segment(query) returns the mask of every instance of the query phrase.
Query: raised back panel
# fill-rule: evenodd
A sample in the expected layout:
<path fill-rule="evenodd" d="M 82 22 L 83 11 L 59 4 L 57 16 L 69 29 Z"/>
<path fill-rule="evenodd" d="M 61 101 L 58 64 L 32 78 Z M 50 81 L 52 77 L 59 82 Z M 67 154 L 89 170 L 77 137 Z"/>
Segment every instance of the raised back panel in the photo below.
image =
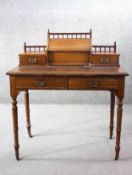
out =
<path fill-rule="evenodd" d="M 48 50 L 51 51 L 90 51 L 91 49 L 91 40 L 89 39 L 50 39 L 49 44 Z"/>
<path fill-rule="evenodd" d="M 90 53 L 92 46 L 92 35 L 91 31 L 88 33 L 52 33 L 48 32 L 48 56 L 49 64 L 52 65 L 85 65 L 89 63 Z"/>

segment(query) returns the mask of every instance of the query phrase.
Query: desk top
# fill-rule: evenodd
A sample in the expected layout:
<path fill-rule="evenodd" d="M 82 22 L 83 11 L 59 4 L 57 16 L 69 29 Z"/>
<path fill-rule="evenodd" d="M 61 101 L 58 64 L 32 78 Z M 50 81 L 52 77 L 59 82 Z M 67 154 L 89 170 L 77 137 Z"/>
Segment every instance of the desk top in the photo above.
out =
<path fill-rule="evenodd" d="M 121 67 L 98 67 L 80 66 L 29 66 L 19 66 L 21 67 L 17 67 L 7 72 L 7 75 L 35 75 L 39 76 L 48 75 L 59 76 L 57 75 L 64 76 L 128 76 L 127 72 Z"/>

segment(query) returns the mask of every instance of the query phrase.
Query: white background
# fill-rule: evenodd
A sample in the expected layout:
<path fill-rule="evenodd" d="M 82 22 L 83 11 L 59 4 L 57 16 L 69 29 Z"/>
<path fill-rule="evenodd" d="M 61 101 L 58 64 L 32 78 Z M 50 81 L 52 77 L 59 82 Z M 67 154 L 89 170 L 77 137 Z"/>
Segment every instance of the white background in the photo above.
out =
<path fill-rule="evenodd" d="M 91 27 L 93 31 L 93 44 L 112 44 L 115 40 L 117 43 L 117 47 L 118 51 L 121 55 L 120 60 L 121 65 L 124 66 L 129 73 L 131 75 L 132 69 L 132 0 L 113 0 L 109 1 L 103 0 L 38 0 L 0 0 L 0 85 L 0 102 L 6 103 L 10 103 L 9 88 L 9 83 L 8 78 L 5 74 L 8 70 L 18 65 L 18 53 L 23 52 L 23 44 L 25 41 L 29 44 L 46 44 L 47 40 L 47 30 L 49 29 L 53 32 L 87 32 Z M 99 103 L 105 103 L 109 102 L 109 93 L 92 92 L 66 91 L 51 91 L 44 91 L 40 92 L 34 91 L 36 92 L 31 92 L 31 102 L 34 103 Z M 125 103 L 132 103 L 132 98 L 131 93 L 132 85 L 131 76 L 126 79 L 126 86 Z"/>
<path fill-rule="evenodd" d="M 31 112 L 31 121 L 33 138 L 29 139 L 27 135 L 26 129 L 24 105 L 19 105 L 19 121 L 20 143 L 20 158 L 22 159 L 19 163 L 15 159 L 13 145 L 12 121 L 11 114 L 11 106 L 6 104 L 0 104 L 0 175 L 13 175 L 17 174 L 22 175 L 39 175 L 43 174 L 50 175 L 84 175 L 88 174 L 93 175 L 129 175 L 132 170 L 132 110 L 131 105 L 125 105 L 124 109 L 121 145 L 120 158 L 117 163 L 114 161 L 115 145 L 116 121 L 115 123 L 113 140 L 109 140 L 109 105 L 95 105 L 93 104 L 109 103 L 109 93 L 98 92 L 74 91 L 42 91 L 40 92 L 34 91 L 30 93 L 32 103 L 37 103 L 30 106 Z M 23 44 L 25 41 L 29 44 L 45 44 L 47 40 L 47 32 L 48 28 L 54 32 L 87 32 L 91 27 L 93 30 L 93 44 L 112 44 L 116 40 L 118 51 L 121 55 L 120 60 L 121 65 L 124 66 L 130 75 L 126 80 L 126 86 L 125 103 L 132 103 L 132 77 L 131 79 L 132 66 L 132 0 L 0 0 L 0 103 L 10 103 L 9 86 L 9 82 L 8 78 L 5 74 L 8 70 L 18 65 L 18 53 L 23 52 Z M 23 93 L 18 97 L 18 102 L 23 102 Z M 83 103 L 79 104 L 60 105 L 61 103 Z M 39 103 L 60 103 L 58 104 L 39 104 Z"/>

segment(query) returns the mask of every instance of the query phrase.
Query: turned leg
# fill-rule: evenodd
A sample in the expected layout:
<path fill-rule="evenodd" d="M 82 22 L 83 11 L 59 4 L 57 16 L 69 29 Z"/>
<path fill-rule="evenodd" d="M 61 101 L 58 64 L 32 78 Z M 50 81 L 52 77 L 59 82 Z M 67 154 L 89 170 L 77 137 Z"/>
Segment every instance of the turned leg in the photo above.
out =
<path fill-rule="evenodd" d="M 18 120 L 17 105 L 17 99 L 16 101 L 17 97 L 12 97 L 12 111 L 13 121 L 14 135 L 14 141 L 15 155 L 17 160 L 19 160 L 19 145 L 18 130 Z"/>
<path fill-rule="evenodd" d="M 115 154 L 115 160 L 118 160 L 119 156 L 120 148 L 120 142 L 121 132 L 122 118 L 122 114 L 123 110 L 122 105 L 123 98 L 119 98 L 118 96 L 118 100 L 117 115 L 117 122 L 116 135 L 116 139 Z"/>
<path fill-rule="evenodd" d="M 110 131 L 110 139 L 112 139 L 114 126 L 114 114 L 115 100 L 115 93 L 113 92 L 111 92 L 111 100 L 110 113 L 110 127 L 109 125 Z"/>
<path fill-rule="evenodd" d="M 25 92 L 25 106 L 26 116 L 26 120 L 27 124 L 26 125 L 29 137 L 32 137 L 31 132 L 31 128 L 30 119 L 30 115 L 29 102 L 29 93 L 27 89 Z"/>

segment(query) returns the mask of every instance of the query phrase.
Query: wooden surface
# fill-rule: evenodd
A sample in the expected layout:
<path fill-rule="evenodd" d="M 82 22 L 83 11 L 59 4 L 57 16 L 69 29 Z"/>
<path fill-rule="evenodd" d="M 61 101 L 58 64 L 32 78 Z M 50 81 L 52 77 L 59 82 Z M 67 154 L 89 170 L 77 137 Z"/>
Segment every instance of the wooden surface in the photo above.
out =
<path fill-rule="evenodd" d="M 50 39 L 49 44 L 48 50 L 51 51 L 90 51 L 91 47 L 91 40 L 89 39 Z"/>
<path fill-rule="evenodd" d="M 90 64 L 97 66 L 119 66 L 119 55 L 115 54 L 111 54 L 107 53 L 109 54 L 104 53 L 106 54 L 100 53 L 102 54 L 94 53 L 96 54 L 92 54 L 90 58 Z"/>
<path fill-rule="evenodd" d="M 21 54 L 19 56 L 19 65 L 22 66 L 26 66 L 26 65 L 30 66 L 35 65 L 46 65 L 47 61 L 46 54 L 41 52 L 40 54 L 37 52 L 33 53 L 29 53 Z"/>
<path fill-rule="evenodd" d="M 120 55 L 113 52 L 96 52 L 82 51 L 76 50 L 78 51 L 59 51 L 33 52 L 27 52 L 19 54 L 19 64 L 20 66 L 31 65 L 45 65 L 47 64 L 51 66 L 66 66 L 71 65 L 75 66 L 79 65 L 84 66 L 84 65 L 103 66 L 119 66 L 119 57 Z"/>
<path fill-rule="evenodd" d="M 90 67 L 89 69 L 89 66 L 20 66 L 22 67 L 17 67 L 7 72 L 8 75 L 73 75 L 94 76 L 113 76 L 111 75 L 118 76 L 126 76 L 128 75 L 126 71 L 121 67 Z"/>
<path fill-rule="evenodd" d="M 64 66 L 68 65 L 66 66 L 70 65 L 68 66 L 74 65 L 72 66 L 81 65 L 83 66 L 89 64 L 90 58 L 90 53 L 85 51 L 86 52 L 78 52 L 80 51 L 76 52 L 67 51 L 63 52 L 65 51 L 61 51 L 57 52 L 48 52 L 49 61 L 49 65 L 56 66 L 62 66 L 66 65 Z"/>
<path fill-rule="evenodd" d="M 28 52 L 20 53 L 19 56 L 32 56 L 37 55 L 35 56 L 40 55 L 45 55 L 45 52 L 37 52 L 31 51 L 33 52 Z"/>

